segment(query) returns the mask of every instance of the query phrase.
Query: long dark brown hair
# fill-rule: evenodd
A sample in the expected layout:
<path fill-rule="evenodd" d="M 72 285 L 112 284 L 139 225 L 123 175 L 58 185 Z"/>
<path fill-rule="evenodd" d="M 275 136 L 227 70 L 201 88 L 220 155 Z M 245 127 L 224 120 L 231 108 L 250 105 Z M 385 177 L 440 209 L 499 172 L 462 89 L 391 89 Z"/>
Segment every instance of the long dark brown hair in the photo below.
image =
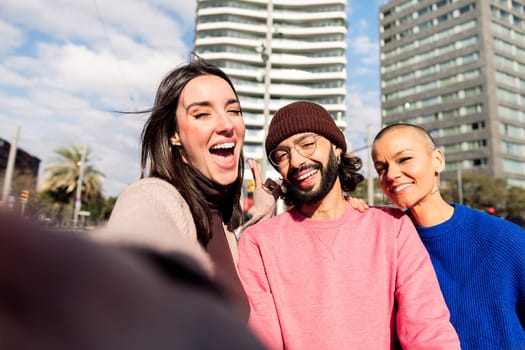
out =
<path fill-rule="evenodd" d="M 170 138 L 178 128 L 176 115 L 176 111 L 181 93 L 188 82 L 197 77 L 205 75 L 213 75 L 224 79 L 231 87 L 237 98 L 237 93 L 229 77 L 219 68 L 196 56 L 192 56 L 189 63 L 174 69 L 165 76 L 158 87 L 153 108 L 147 111 L 151 113 L 142 130 L 141 165 L 141 178 L 148 176 L 161 178 L 175 186 L 189 205 L 197 231 L 198 240 L 205 248 L 211 236 L 211 212 L 203 194 L 196 185 L 194 172 L 190 171 L 188 164 L 184 162 L 180 147 L 171 147 Z M 244 169 L 244 162 L 242 152 L 239 163 L 237 180 L 232 184 L 227 197 L 222 204 L 223 219 L 229 230 L 234 231 L 242 222 L 242 212 L 240 200 Z"/>

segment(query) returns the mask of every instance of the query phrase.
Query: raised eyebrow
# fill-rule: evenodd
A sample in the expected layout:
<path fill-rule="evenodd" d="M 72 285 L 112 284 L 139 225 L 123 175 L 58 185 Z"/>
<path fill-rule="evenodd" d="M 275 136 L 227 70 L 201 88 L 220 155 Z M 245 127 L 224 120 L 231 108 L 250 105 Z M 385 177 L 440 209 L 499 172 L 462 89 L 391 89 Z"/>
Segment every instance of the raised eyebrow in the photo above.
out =
<path fill-rule="evenodd" d="M 273 150 L 276 151 L 284 151 L 288 152 L 291 150 L 288 147 L 284 146 L 278 146 Z"/>
<path fill-rule="evenodd" d="M 301 141 L 308 137 L 313 137 L 317 135 L 318 134 L 312 133 L 308 133 L 306 134 L 305 134 L 299 137 L 295 140 L 294 139 L 294 143 L 300 142 Z"/>
<path fill-rule="evenodd" d="M 234 98 L 230 99 L 226 102 L 225 106 L 228 106 L 232 104 L 239 104 L 240 106 L 240 103 L 238 99 L 232 99 Z"/>
<path fill-rule="evenodd" d="M 194 102 L 188 105 L 186 109 L 186 112 L 190 110 L 193 107 L 209 107 L 211 105 L 210 102 L 206 101 L 196 101 L 198 102 Z"/>
<path fill-rule="evenodd" d="M 399 152 L 394 153 L 394 157 L 398 157 L 402 155 L 407 152 L 413 152 L 416 150 L 409 148 L 398 151 Z M 374 166 L 379 165 L 384 165 L 385 163 L 381 161 L 375 161 L 374 164 Z"/>
<path fill-rule="evenodd" d="M 408 153 L 413 152 L 415 152 L 415 149 L 407 148 L 405 149 L 403 149 L 395 153 L 394 156 L 398 157 L 399 156 L 403 155 L 405 153 L 410 152 Z"/>
<path fill-rule="evenodd" d="M 191 108 L 196 106 L 201 107 L 210 107 L 211 105 L 212 104 L 208 101 L 197 101 L 188 105 L 188 106 L 185 111 L 189 111 Z M 227 100 L 226 104 L 225 102 L 225 107 L 227 107 L 232 104 L 238 104 L 240 103 L 238 99 L 236 99 L 232 98 L 232 99 Z"/>

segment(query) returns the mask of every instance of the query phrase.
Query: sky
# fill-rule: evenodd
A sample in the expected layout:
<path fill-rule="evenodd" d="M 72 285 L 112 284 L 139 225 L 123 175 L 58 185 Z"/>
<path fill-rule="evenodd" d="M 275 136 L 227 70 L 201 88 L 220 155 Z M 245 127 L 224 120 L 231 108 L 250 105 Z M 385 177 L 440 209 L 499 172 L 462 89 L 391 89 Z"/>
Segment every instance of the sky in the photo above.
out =
<path fill-rule="evenodd" d="M 91 0 L 1 0 L 0 8 L 0 137 L 11 142 L 19 129 L 18 147 L 41 159 L 39 181 L 46 177 L 45 169 L 57 148 L 75 144 L 88 146 L 92 156 L 90 163 L 107 174 L 103 184 L 103 193 L 107 196 L 116 196 L 130 183 L 140 177 L 140 132 L 148 115 L 127 115 L 114 112 L 142 110 L 151 107 L 156 89 L 164 75 L 176 66 L 186 62 L 192 49 L 196 1 L 160 0 L 117 0 L 113 1 Z M 378 8 L 383 1 L 349 1 L 347 5 L 349 28 L 347 39 L 347 97 L 348 115 L 346 136 L 350 149 L 360 149 L 366 145 L 367 129 L 369 124 L 373 136 L 380 129 L 380 115 L 378 20 Z M 362 158 L 368 158 L 368 149 L 355 152 Z"/>

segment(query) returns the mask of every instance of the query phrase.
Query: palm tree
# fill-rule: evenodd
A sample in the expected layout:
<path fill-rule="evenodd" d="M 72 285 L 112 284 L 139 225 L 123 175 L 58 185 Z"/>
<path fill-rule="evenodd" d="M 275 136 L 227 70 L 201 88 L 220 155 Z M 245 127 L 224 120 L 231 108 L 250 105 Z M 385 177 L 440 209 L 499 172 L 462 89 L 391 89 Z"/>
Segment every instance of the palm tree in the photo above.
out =
<path fill-rule="evenodd" d="M 49 160 L 51 165 L 44 169 L 48 176 L 42 185 L 42 190 L 53 203 L 54 211 L 61 221 L 61 217 L 65 208 L 73 205 L 78 179 L 80 175 L 83 154 L 84 148 L 78 145 L 73 144 L 69 147 L 60 147 L 54 151 L 55 156 Z M 93 167 L 90 163 L 91 151 L 86 147 L 84 157 L 83 177 L 82 186 L 82 198 L 85 203 L 101 197 L 102 179 L 106 176 L 103 172 Z"/>

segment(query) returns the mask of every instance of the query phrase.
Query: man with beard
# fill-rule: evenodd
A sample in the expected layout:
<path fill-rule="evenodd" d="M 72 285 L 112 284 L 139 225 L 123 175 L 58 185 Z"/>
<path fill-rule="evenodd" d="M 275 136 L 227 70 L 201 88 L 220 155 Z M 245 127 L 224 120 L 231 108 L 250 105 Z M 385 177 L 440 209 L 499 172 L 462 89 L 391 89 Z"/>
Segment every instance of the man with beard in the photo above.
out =
<path fill-rule="evenodd" d="M 285 106 L 277 111 L 272 120 L 265 143 L 266 152 L 269 160 L 282 176 L 285 202 L 292 206 L 290 210 L 248 228 L 242 234 L 239 247 L 239 273 L 249 299 L 251 308 L 249 324 L 270 349 L 393 349 L 397 344 L 406 349 L 459 349 L 459 339 L 449 320 L 449 312 L 443 299 L 433 267 L 410 219 L 399 210 L 391 208 L 371 208 L 365 212 L 354 210 L 345 199 L 345 192 L 351 192 L 363 178 L 358 172 L 362 164 L 359 158 L 346 153 L 346 140 L 329 113 L 321 106 L 310 102 L 300 101 Z"/>

